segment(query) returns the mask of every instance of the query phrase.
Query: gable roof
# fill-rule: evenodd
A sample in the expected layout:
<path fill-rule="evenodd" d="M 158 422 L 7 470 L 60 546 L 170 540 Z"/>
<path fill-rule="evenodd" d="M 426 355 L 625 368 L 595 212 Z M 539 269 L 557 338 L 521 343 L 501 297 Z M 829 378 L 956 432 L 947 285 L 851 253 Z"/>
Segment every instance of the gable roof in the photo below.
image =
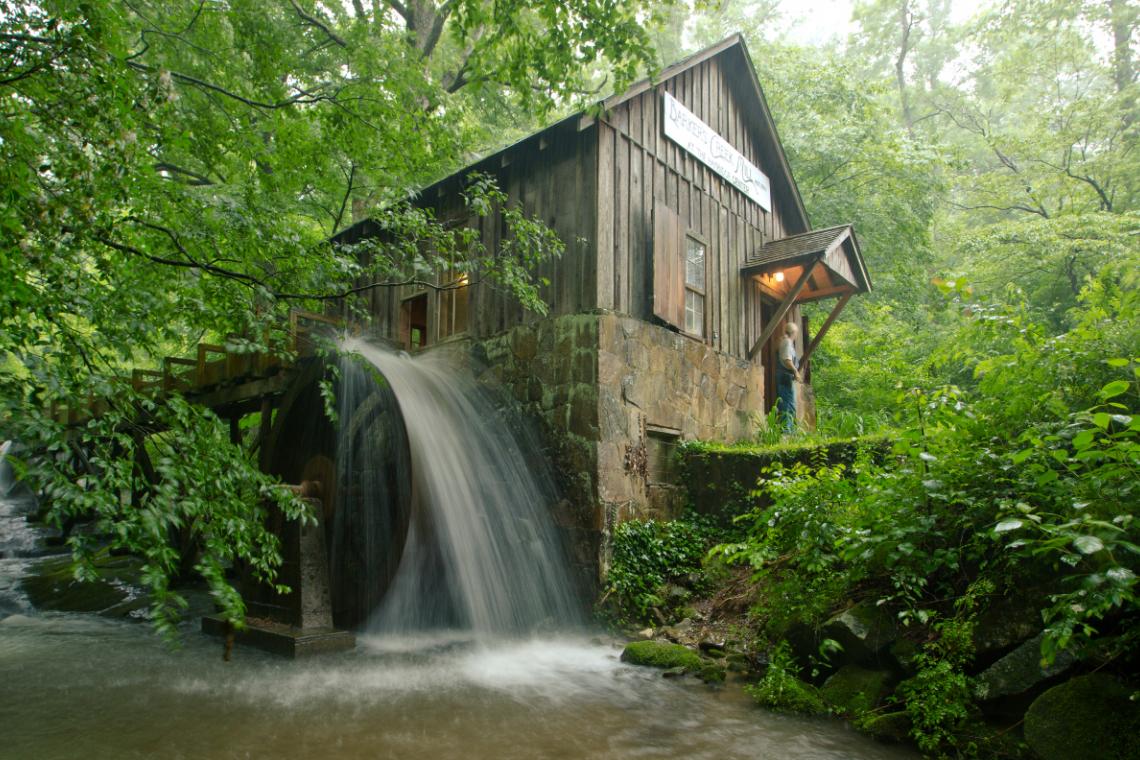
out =
<path fill-rule="evenodd" d="M 425 195 L 482 167 L 492 166 L 516 149 L 547 138 L 556 131 L 575 128 L 581 131 L 593 126 L 598 112 L 605 113 L 658 86 L 718 56 L 732 60 L 746 72 L 744 91 L 755 96 L 745 107 L 752 112 L 749 124 L 759 136 L 759 144 L 768 150 L 775 161 L 781 184 L 786 192 L 780 199 L 787 198 L 792 202 L 786 207 L 797 219 L 785 221 L 785 226 L 792 229 L 811 230 L 811 225 L 755 70 L 742 34 L 736 33 L 663 69 L 655 76 L 640 80 L 621 93 L 609 96 L 592 107 L 562 119 L 538 131 L 496 150 L 421 188 L 420 194 Z M 338 243 L 362 237 L 358 226 L 367 224 L 369 220 L 364 220 L 343 230 L 332 238 Z"/>
<path fill-rule="evenodd" d="M 808 232 L 766 242 L 760 249 L 747 257 L 740 271 L 745 276 L 761 276 L 800 265 L 821 263 L 827 270 L 831 279 L 848 283 L 845 287 L 856 293 L 871 291 L 871 283 L 852 224 L 844 224 L 833 227 Z"/>

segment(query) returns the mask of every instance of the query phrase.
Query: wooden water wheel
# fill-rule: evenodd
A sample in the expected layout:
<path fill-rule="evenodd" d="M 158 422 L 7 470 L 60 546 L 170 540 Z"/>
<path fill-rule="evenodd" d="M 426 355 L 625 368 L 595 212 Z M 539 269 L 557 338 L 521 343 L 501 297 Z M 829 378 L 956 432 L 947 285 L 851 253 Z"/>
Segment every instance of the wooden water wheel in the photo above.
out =
<path fill-rule="evenodd" d="M 321 516 L 325 533 L 334 624 L 341 628 L 355 628 L 364 623 L 383 597 L 399 564 L 408 528 L 412 491 L 407 437 L 394 395 L 381 378 L 348 360 L 339 363 L 339 376 L 334 383 L 337 411 L 335 424 L 326 412 L 320 384 L 330 369 L 328 364 L 314 359 L 300 371 L 275 412 L 261 461 L 266 471 L 289 483 L 320 482 Z M 282 569 L 282 581 L 289 585 L 297 554 L 296 531 L 279 519 L 274 531 L 282 538 L 286 564 Z M 257 599 L 261 604 L 273 604 L 272 600 Z"/>

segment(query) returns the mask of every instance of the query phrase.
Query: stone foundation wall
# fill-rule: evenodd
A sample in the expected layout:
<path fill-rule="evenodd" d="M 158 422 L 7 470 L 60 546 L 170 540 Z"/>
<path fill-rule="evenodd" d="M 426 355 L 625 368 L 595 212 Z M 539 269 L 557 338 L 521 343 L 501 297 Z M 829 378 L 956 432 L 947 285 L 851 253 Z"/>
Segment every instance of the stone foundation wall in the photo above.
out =
<path fill-rule="evenodd" d="M 472 344 L 470 353 L 475 363 L 516 398 L 527 415 L 538 423 L 541 447 L 554 468 L 564 499 L 556 508 L 555 519 L 567 537 L 572 559 L 583 584 L 593 590 L 597 586 L 601 536 L 604 531 L 604 514 L 597 509 L 598 394 L 597 371 L 598 320 L 595 315 L 583 314 L 549 318 L 516 327 L 502 334 Z"/>
<path fill-rule="evenodd" d="M 764 388 L 763 372 L 759 365 L 718 352 L 710 346 L 657 325 L 626 316 L 605 314 L 598 316 L 599 418 L 598 498 L 607 514 L 607 528 L 630 518 L 673 518 L 684 504 L 684 496 L 670 468 L 671 447 L 679 441 L 698 439 L 732 442 L 751 437 L 763 411 Z"/>
<path fill-rule="evenodd" d="M 575 564 L 598 581 L 608 565 L 608 538 L 614 525 L 631 518 L 674 518 L 686 498 L 672 471 L 672 446 L 683 440 L 701 439 L 732 442 L 752 436 L 763 409 L 763 372 L 759 365 L 721 353 L 699 341 L 646 321 L 607 312 L 551 317 L 514 328 L 496 336 L 473 343 L 447 344 L 454 350 L 464 345 L 473 362 L 518 400 L 526 414 L 538 422 L 542 447 L 555 467 L 564 499 L 556 511 L 556 519 L 570 538 Z"/>

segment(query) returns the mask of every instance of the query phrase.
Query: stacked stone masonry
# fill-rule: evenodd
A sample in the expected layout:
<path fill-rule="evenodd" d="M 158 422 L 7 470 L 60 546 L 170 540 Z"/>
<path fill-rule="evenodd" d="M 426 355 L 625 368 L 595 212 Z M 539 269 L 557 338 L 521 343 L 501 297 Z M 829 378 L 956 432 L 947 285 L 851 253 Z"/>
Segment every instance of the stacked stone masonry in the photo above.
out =
<path fill-rule="evenodd" d="M 544 445 L 557 470 L 566 500 L 556 509 L 558 522 L 571 537 L 576 564 L 597 579 L 606 568 L 608 536 L 615 525 L 630 518 L 674 517 L 684 498 L 674 483 L 656 481 L 646 447 L 693 438 L 732 442 L 751 436 L 763 411 L 763 373 L 760 366 L 719 352 L 704 343 L 655 324 L 607 311 L 548 318 L 522 325 L 470 346 L 474 363 L 512 393 L 528 415 L 539 422 Z"/>

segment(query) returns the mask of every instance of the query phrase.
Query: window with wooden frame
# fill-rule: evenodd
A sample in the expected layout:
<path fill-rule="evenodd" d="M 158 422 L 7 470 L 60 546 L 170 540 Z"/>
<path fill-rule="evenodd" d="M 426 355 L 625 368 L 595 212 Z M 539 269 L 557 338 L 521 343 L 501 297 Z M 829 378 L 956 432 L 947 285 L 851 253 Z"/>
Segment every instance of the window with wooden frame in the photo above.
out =
<path fill-rule="evenodd" d="M 697 235 L 684 229 L 680 217 L 663 203 L 656 203 L 654 210 L 654 275 L 653 314 L 666 323 L 689 335 L 703 339 L 705 335 L 707 260 L 707 244 Z"/>
<path fill-rule="evenodd" d="M 705 309 L 705 275 L 706 245 L 691 235 L 686 235 L 685 239 L 686 253 L 685 257 L 684 298 L 684 331 L 695 336 L 704 337 Z"/>

